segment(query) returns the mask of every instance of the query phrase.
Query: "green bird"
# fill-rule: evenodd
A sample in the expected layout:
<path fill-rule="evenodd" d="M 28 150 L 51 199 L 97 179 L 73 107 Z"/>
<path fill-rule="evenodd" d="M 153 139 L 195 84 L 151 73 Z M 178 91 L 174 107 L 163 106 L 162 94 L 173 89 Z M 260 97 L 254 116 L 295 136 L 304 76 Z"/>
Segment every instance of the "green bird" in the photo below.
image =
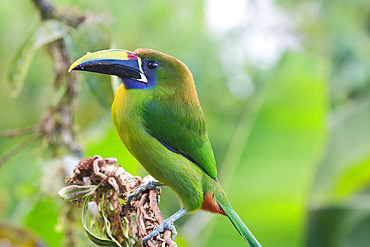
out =
<path fill-rule="evenodd" d="M 143 239 L 144 242 L 166 229 L 172 229 L 174 238 L 176 232 L 173 226 L 174 221 L 189 212 L 193 213 L 201 209 L 210 212 L 227 216 L 241 235 L 250 246 L 261 246 L 230 205 L 220 184 L 217 179 L 217 168 L 211 145 L 207 134 L 205 118 L 199 102 L 192 74 L 184 63 L 175 58 L 160 52 L 148 49 L 138 49 L 134 52 L 118 50 L 105 50 L 87 54 L 72 64 L 69 70 L 79 70 L 119 76 L 123 81 L 116 93 L 112 108 L 112 117 L 115 127 L 120 138 L 130 152 L 150 174 L 162 184 L 170 187 L 178 196 L 181 202 L 182 209 L 165 221 L 148 236 Z"/>

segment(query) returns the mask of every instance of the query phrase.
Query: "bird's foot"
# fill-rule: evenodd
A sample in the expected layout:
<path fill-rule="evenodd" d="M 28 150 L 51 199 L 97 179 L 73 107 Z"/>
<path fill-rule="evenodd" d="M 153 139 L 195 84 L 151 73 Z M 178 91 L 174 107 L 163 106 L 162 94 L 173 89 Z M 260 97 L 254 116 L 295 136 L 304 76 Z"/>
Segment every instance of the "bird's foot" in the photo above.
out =
<path fill-rule="evenodd" d="M 130 205 L 131 200 L 136 197 L 138 197 L 140 193 L 146 190 L 151 189 L 155 189 L 159 191 L 160 193 L 160 187 L 158 187 L 164 185 L 162 184 L 158 181 L 154 180 L 151 180 L 143 184 L 133 192 L 127 196 L 127 204 Z"/>
<path fill-rule="evenodd" d="M 177 232 L 175 226 L 172 224 L 179 218 L 187 213 L 187 209 L 186 211 L 184 208 L 180 210 L 167 219 L 162 222 L 159 226 L 155 227 L 151 233 L 142 239 L 143 243 L 145 243 L 152 238 L 157 235 L 164 232 L 165 230 L 169 230 L 172 231 L 172 235 L 171 239 L 174 240 L 177 234 Z"/>
<path fill-rule="evenodd" d="M 169 230 L 172 232 L 172 236 L 171 239 L 174 240 L 177 234 L 177 232 L 175 227 L 173 224 L 174 222 L 169 219 L 168 219 L 164 221 L 162 221 L 164 222 L 160 225 L 154 228 L 152 232 L 150 234 L 143 238 L 143 243 L 147 243 L 146 242 L 154 237 L 159 234 L 164 232 L 165 230 Z"/>

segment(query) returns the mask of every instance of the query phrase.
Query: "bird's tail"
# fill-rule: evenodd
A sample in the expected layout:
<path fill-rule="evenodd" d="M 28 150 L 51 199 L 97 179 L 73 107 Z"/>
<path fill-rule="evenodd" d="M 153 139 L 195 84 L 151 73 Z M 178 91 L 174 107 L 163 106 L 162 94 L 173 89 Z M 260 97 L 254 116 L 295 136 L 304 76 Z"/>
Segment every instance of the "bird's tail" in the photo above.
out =
<path fill-rule="evenodd" d="M 235 211 L 233 209 L 227 200 L 217 200 L 217 201 L 225 213 L 239 233 L 249 245 L 251 247 L 262 247 L 260 244 L 247 227 L 239 217 Z"/>

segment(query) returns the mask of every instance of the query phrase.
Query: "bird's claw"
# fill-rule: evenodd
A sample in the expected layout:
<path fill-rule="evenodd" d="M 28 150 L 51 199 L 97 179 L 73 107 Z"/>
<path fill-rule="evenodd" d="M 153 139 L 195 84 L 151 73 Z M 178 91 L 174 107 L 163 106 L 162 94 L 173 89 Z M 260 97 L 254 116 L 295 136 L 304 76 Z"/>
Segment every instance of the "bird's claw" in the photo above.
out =
<path fill-rule="evenodd" d="M 161 190 L 159 186 L 163 186 L 162 185 L 159 181 L 153 180 L 152 180 L 143 184 L 133 192 L 127 196 L 127 204 L 130 205 L 131 200 L 136 197 L 138 197 L 140 193 L 146 190 L 151 189 L 155 189 L 160 193 Z"/>
<path fill-rule="evenodd" d="M 171 239 L 174 240 L 177 235 L 177 232 L 175 226 L 172 224 L 175 223 L 171 220 L 167 219 L 168 220 L 163 221 L 163 223 L 153 229 L 153 230 L 150 234 L 143 238 L 143 243 L 145 243 L 149 240 L 153 238 L 155 236 L 159 234 L 164 232 L 165 230 L 169 230 L 172 232 L 172 236 Z"/>

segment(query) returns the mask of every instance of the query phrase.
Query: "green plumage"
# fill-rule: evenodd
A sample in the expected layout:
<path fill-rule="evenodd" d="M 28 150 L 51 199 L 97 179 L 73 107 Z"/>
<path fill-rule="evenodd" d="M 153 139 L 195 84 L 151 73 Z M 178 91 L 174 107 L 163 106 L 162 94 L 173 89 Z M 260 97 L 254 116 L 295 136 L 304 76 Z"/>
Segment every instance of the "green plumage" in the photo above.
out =
<path fill-rule="evenodd" d="M 156 138 L 148 131 L 148 126 L 150 122 L 143 119 L 147 119 L 145 107 L 156 98 L 152 95 L 148 95 L 149 91 L 143 90 L 128 90 L 121 86 L 118 90 L 112 108 L 112 116 L 114 124 L 121 139 L 127 148 L 152 176 L 162 183 L 172 188 L 178 195 L 181 200 L 183 207 L 190 211 L 196 211 L 202 206 L 203 198 L 203 182 L 208 179 L 212 180 L 201 168 L 185 157 L 169 150 Z"/>
<path fill-rule="evenodd" d="M 212 178 L 217 178 L 217 171 L 213 153 L 206 131 L 206 126 L 204 117 L 199 105 L 192 105 L 184 102 L 180 107 L 174 102 L 168 99 L 160 102 L 154 100 L 147 103 L 144 108 L 143 117 L 147 131 L 158 140 L 164 143 L 171 148 L 174 149 L 198 165 Z"/>

